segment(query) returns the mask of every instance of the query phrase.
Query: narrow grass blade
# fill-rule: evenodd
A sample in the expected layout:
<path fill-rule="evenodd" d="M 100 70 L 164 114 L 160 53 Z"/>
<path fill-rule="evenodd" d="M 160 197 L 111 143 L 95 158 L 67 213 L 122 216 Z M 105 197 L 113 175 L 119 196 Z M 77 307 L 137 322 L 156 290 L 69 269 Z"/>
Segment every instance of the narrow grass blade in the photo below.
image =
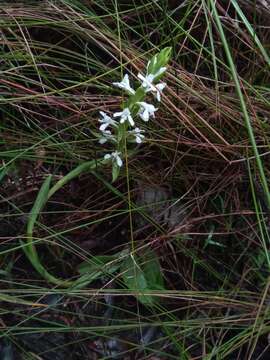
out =
<path fill-rule="evenodd" d="M 243 93 L 242 93 L 240 81 L 237 72 L 231 53 L 229 45 L 225 35 L 221 21 L 217 11 L 216 6 L 214 0 L 210 0 L 213 12 L 214 17 L 223 45 L 227 58 L 231 72 L 232 77 L 234 81 L 236 90 L 239 100 L 248 133 L 249 137 L 256 160 L 256 163 L 259 171 L 260 177 L 267 201 L 268 206 L 270 209 L 270 194 L 268 185 L 264 169 L 257 146 L 250 118 L 248 112 Z"/>

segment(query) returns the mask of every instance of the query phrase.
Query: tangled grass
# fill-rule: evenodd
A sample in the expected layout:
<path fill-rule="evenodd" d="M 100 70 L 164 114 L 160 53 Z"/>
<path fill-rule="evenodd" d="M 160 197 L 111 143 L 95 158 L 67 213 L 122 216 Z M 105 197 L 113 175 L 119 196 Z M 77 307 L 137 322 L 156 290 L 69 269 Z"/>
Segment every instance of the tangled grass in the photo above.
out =
<path fill-rule="evenodd" d="M 54 0 L 30 1 L 0 1 L 0 61 L 1 167 L 0 298 L 1 320 L 0 358 L 49 359 L 269 359 L 269 224 L 270 194 L 268 187 L 269 167 L 270 112 L 269 83 L 270 6 L 268 1 L 219 0 L 173 1 Z M 167 87 L 155 121 L 147 125 L 147 140 L 127 162 L 117 181 L 112 184 L 109 166 L 99 171 L 84 172 L 60 188 L 50 199 L 39 215 L 33 239 L 42 262 L 50 272 L 69 281 L 76 279 L 82 262 L 123 254 L 107 265 L 100 264 L 96 278 L 83 289 L 57 287 L 47 282 L 32 266 L 23 252 L 27 238 L 26 227 L 30 212 L 45 179 L 50 175 L 54 184 L 81 164 L 100 158 L 102 154 L 94 133 L 97 127 L 99 111 L 116 111 L 122 98 L 111 86 L 127 68 L 134 79 L 154 53 L 167 46 L 172 47 L 172 58 L 165 77 Z M 134 255 L 142 255 L 150 249 L 159 260 L 165 287 L 148 291 L 157 301 L 145 305 L 140 302 L 135 290 L 127 287 L 123 279 L 128 263 L 122 261 L 131 248 Z"/>

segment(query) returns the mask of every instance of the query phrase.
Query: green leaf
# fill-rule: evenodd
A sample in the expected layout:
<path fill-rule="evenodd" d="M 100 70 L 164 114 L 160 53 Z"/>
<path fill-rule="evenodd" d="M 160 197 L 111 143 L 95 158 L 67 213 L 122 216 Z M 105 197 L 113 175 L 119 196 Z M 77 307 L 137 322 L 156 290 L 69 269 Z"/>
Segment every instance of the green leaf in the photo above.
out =
<path fill-rule="evenodd" d="M 128 100 L 124 106 L 124 107 L 128 107 L 132 112 L 137 109 L 138 108 L 137 103 L 137 102 L 141 102 L 144 98 L 146 94 L 144 89 L 141 85 L 136 91 L 134 95 L 130 96 Z M 135 109 L 134 108 L 135 106 Z"/>
<path fill-rule="evenodd" d="M 87 261 L 85 261 L 79 265 L 78 270 L 80 274 L 83 274 L 93 272 L 98 272 L 96 271 L 103 273 L 105 269 L 106 266 L 110 265 L 110 268 L 105 271 L 111 273 L 116 271 L 119 267 L 119 263 L 110 264 L 117 259 L 115 255 L 107 255 L 102 256 L 94 256 L 90 259 Z"/>
<path fill-rule="evenodd" d="M 150 305 L 154 303 L 152 296 L 147 295 L 143 295 L 140 293 L 147 291 L 147 283 L 146 279 L 142 270 L 137 263 L 137 257 L 135 257 L 129 256 L 123 264 L 122 266 L 123 278 L 125 284 L 129 290 L 136 292 L 135 296 L 144 304 L 148 304 Z"/>
<path fill-rule="evenodd" d="M 124 250 L 114 255 L 93 256 L 92 258 L 87 261 L 82 262 L 77 269 L 82 277 L 81 279 L 88 284 L 97 279 L 105 275 L 110 275 L 118 271 L 121 265 L 122 260 L 126 255 L 128 251 Z"/>
<path fill-rule="evenodd" d="M 37 197 L 29 215 L 29 217 L 27 225 L 27 246 L 23 248 L 26 254 L 33 265 L 39 273 L 41 269 L 37 253 L 35 247 L 33 243 L 33 231 L 36 221 L 48 199 L 48 195 L 52 176 L 51 175 L 46 178 L 46 179 L 41 187 Z"/>
<path fill-rule="evenodd" d="M 125 138 L 126 132 L 126 124 L 123 124 L 119 123 L 118 128 L 117 137 L 117 141 L 119 145 L 124 138 Z M 118 149 L 118 150 L 122 152 L 122 149 Z"/>
<path fill-rule="evenodd" d="M 46 203 L 49 198 L 50 185 L 51 181 L 52 175 L 51 175 L 46 178 L 39 192 L 32 209 L 29 216 L 27 227 L 27 244 L 23 248 L 24 251 L 29 260 L 38 273 L 45 279 L 58 285 L 63 284 L 61 283 L 66 283 L 66 286 L 70 286 L 72 283 L 64 280 L 63 281 L 56 278 L 49 273 L 47 271 L 44 267 L 40 261 L 33 239 L 33 232 L 35 224 L 39 215 Z"/>
<path fill-rule="evenodd" d="M 129 256 L 126 260 L 122 265 L 123 280 L 128 289 L 137 293 L 135 295 L 141 303 L 145 305 L 152 305 L 158 301 L 158 297 L 146 293 L 155 290 L 164 290 L 164 283 L 160 267 L 159 261 L 155 253 L 151 250 L 146 250 L 143 255 L 139 256 Z"/>
<path fill-rule="evenodd" d="M 150 61 L 149 66 L 148 64 L 148 69 L 147 73 L 150 74 L 150 73 L 154 74 L 158 72 L 161 67 L 165 67 L 168 63 L 170 59 L 171 55 L 171 51 L 172 51 L 171 47 L 167 47 L 163 49 L 158 54 L 154 55 Z M 159 78 L 155 79 L 158 80 L 158 79 Z"/>
<path fill-rule="evenodd" d="M 114 163 L 113 161 L 112 166 L 112 182 L 115 182 L 116 181 L 118 177 L 120 172 L 120 168 L 115 161 Z"/>
<path fill-rule="evenodd" d="M 148 289 L 149 288 L 153 290 L 164 290 L 164 279 L 161 270 L 159 260 L 156 254 L 153 250 L 149 249 L 147 249 L 147 250 L 143 252 L 140 258 L 141 263 L 142 263 L 141 267 L 143 268 L 144 274 L 147 280 L 148 285 Z"/>
<path fill-rule="evenodd" d="M 8 168 L 6 167 L 2 167 L 2 169 L 0 171 L 0 182 L 1 182 L 3 178 L 7 175 L 8 171 Z"/>

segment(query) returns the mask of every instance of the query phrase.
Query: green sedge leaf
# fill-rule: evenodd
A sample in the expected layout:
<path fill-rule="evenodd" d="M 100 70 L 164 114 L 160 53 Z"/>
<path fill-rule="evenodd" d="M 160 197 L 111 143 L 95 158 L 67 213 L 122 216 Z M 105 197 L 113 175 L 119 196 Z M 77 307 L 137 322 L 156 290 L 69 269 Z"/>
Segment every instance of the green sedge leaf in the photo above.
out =
<path fill-rule="evenodd" d="M 116 181 L 118 177 L 120 172 L 120 168 L 115 161 L 114 163 L 113 161 L 112 168 L 112 182 L 115 182 Z"/>

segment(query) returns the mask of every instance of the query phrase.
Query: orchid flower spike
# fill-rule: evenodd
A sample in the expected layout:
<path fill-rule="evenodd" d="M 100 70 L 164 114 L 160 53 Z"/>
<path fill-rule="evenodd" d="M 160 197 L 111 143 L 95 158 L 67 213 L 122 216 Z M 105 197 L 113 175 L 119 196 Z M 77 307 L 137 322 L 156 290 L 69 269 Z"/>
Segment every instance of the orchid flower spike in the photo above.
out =
<path fill-rule="evenodd" d="M 123 162 L 120 156 L 122 152 L 116 151 L 110 154 L 106 154 L 104 157 L 105 160 L 107 160 L 111 159 L 113 163 L 115 161 L 119 168 L 120 167 L 123 165 Z"/>
<path fill-rule="evenodd" d="M 98 120 L 101 124 L 99 128 L 101 131 L 105 131 L 110 125 L 115 126 L 117 125 L 117 122 L 114 120 L 112 118 L 102 111 L 100 111 L 100 116 L 101 114 L 102 118 Z"/>
<path fill-rule="evenodd" d="M 133 95 L 135 94 L 135 90 L 132 88 L 131 88 L 128 74 L 124 74 L 126 75 L 124 76 L 122 81 L 120 82 L 113 82 L 113 85 L 119 88 L 124 90 Z"/>
<path fill-rule="evenodd" d="M 114 148 L 104 155 L 104 164 L 110 162 L 112 166 L 112 181 L 116 180 L 120 173 L 120 169 L 123 165 L 124 161 L 124 155 L 126 151 L 126 140 L 133 143 L 141 144 L 145 138 L 144 131 L 135 125 L 135 121 L 139 118 L 146 122 L 155 117 L 155 112 L 159 109 L 146 101 L 147 96 L 149 92 L 160 102 L 161 96 L 166 84 L 160 80 L 167 67 L 171 54 L 171 47 L 166 47 L 156 54 L 148 61 L 146 69 L 144 73 L 139 73 L 138 76 L 140 83 L 138 87 L 133 88 L 130 81 L 129 74 L 125 73 L 122 79 L 118 82 L 113 82 L 112 85 L 124 91 L 128 98 L 124 100 L 124 105 L 120 111 L 114 113 L 111 117 L 104 112 L 100 111 L 99 128 L 101 132 L 97 137 L 100 144 L 109 143 Z"/>
<path fill-rule="evenodd" d="M 151 117 L 155 117 L 155 111 L 159 110 L 156 108 L 151 104 L 144 102 L 139 102 L 137 103 L 141 106 L 140 107 L 139 113 L 138 113 L 142 120 L 146 122 L 150 120 L 148 119 Z"/>
<path fill-rule="evenodd" d="M 121 112 L 118 112 L 113 115 L 113 117 L 120 117 L 120 123 L 125 123 L 123 122 L 128 121 L 132 127 L 133 126 L 135 125 L 135 124 L 130 112 L 129 108 L 123 108 L 125 109 Z"/>

